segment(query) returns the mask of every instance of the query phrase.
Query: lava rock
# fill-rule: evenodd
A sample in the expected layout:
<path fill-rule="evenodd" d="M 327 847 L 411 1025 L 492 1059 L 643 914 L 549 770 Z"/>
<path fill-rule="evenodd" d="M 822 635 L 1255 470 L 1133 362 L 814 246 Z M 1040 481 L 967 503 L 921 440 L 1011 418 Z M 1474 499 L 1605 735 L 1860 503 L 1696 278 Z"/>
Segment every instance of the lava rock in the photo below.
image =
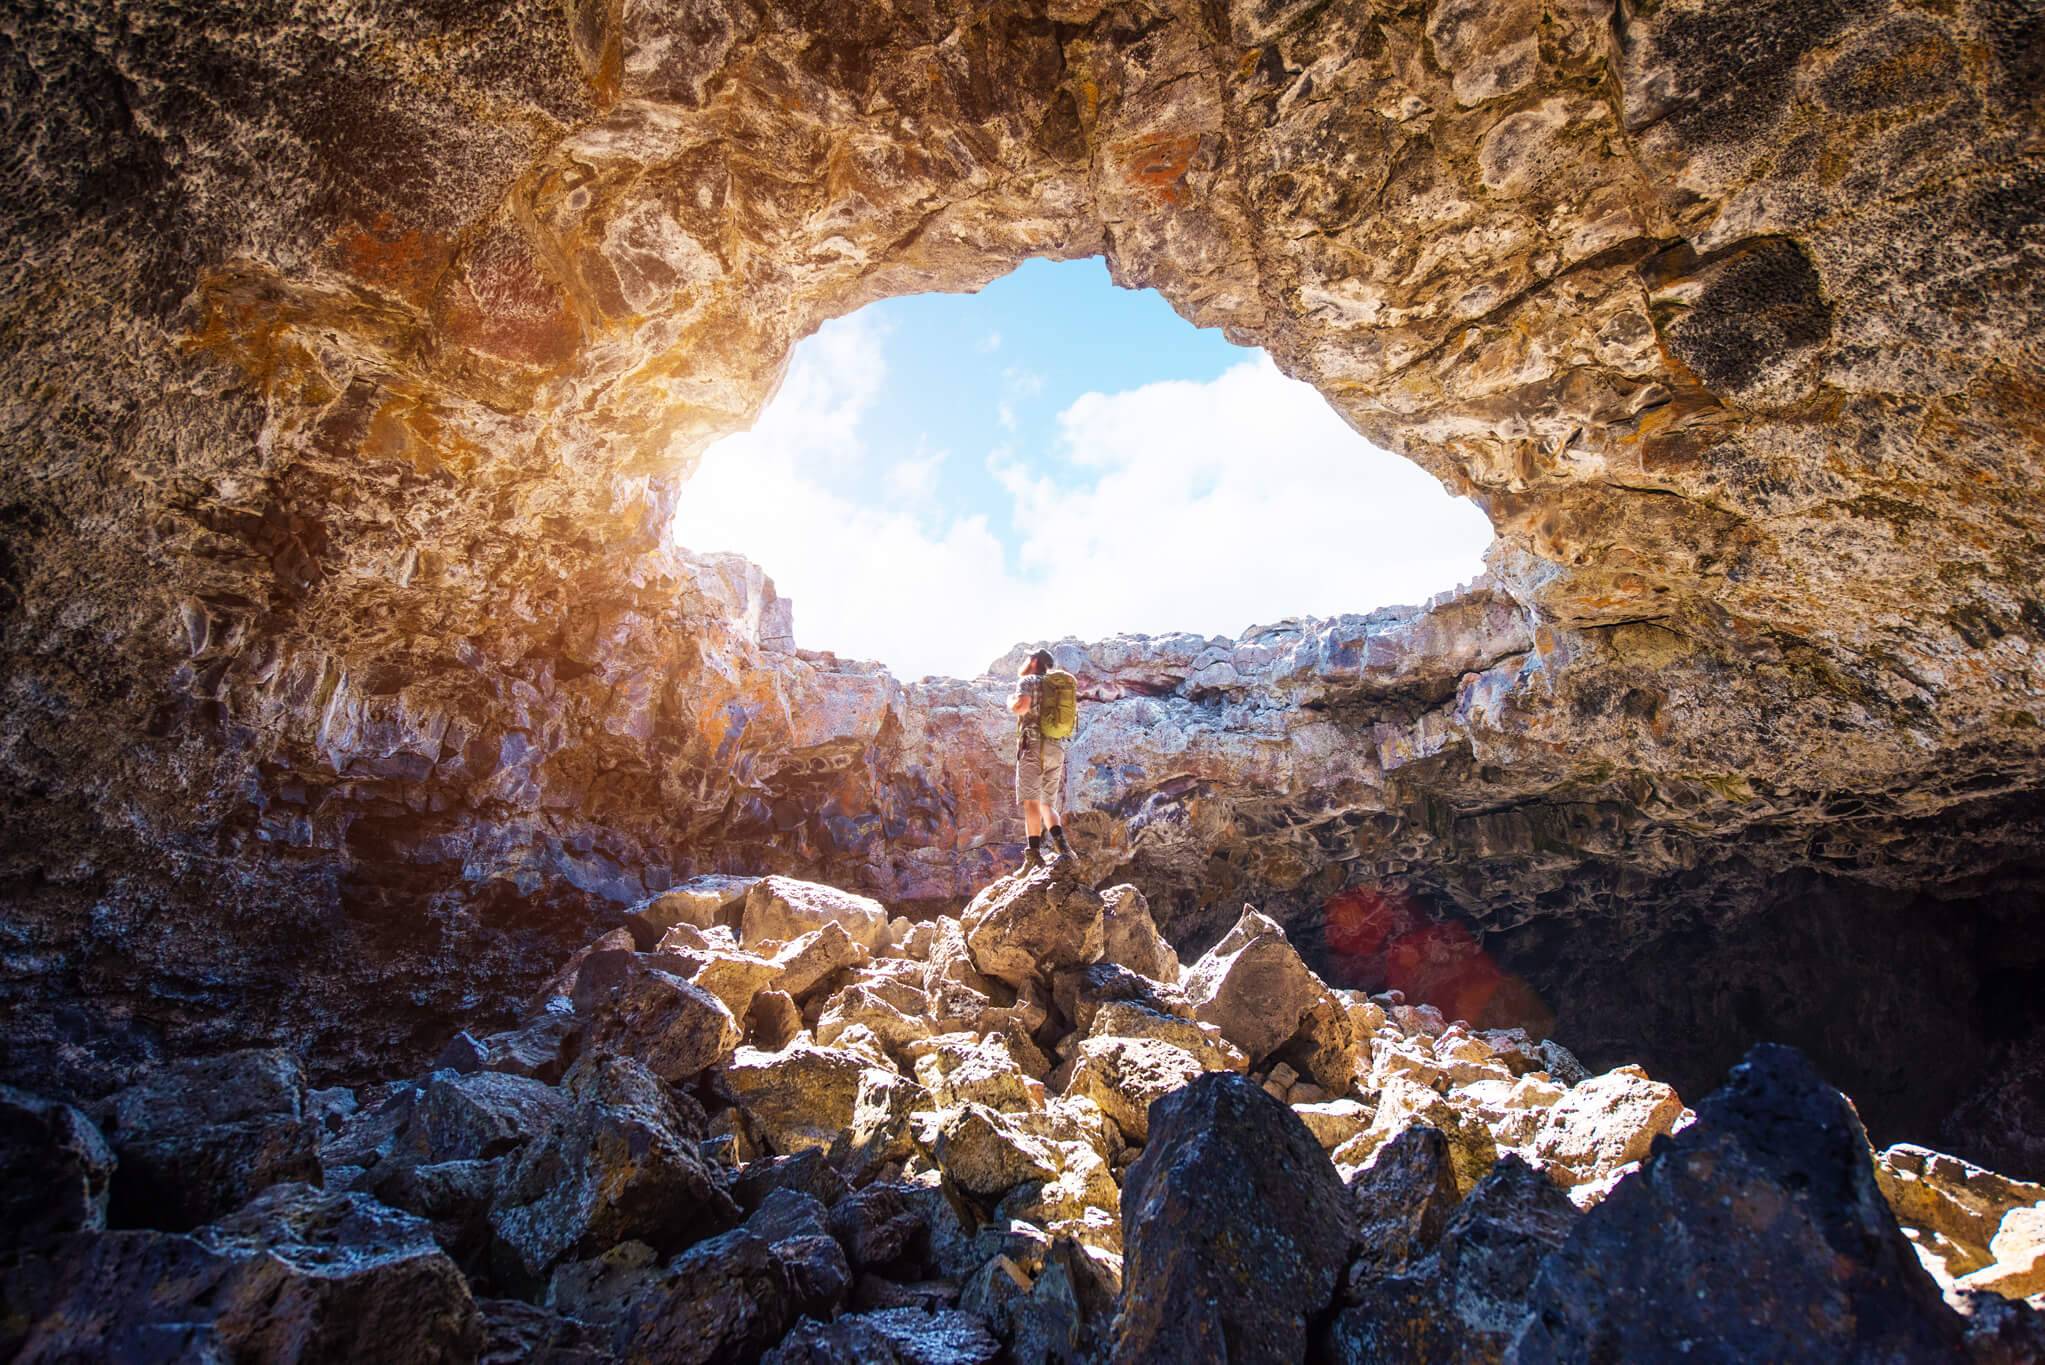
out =
<path fill-rule="evenodd" d="M 1431 1253 L 1382 1274 L 1368 1244 L 1344 1292 L 1351 1305 L 1337 1315 L 1322 1346 L 1329 1360 L 1354 1365 L 1393 1360 L 1435 1365 L 1499 1360 L 1525 1319 L 1527 1291 L 1544 1258 L 1565 1239 L 1580 1215 L 1562 1190 L 1516 1155 L 1507 1155 L 1448 1218 Z M 1424 1199 L 1415 1219 L 1396 1231 L 1423 1233 L 1433 1191 L 1412 1191 Z"/>
<path fill-rule="evenodd" d="M 747 1163 L 733 1178 L 726 1190 L 749 1215 L 777 1190 L 794 1190 L 811 1196 L 828 1208 L 850 1192 L 847 1182 L 829 1162 L 824 1149 L 810 1148 L 796 1155 L 767 1157 Z"/>
<path fill-rule="evenodd" d="M 1849 1102 L 1793 1048 L 1765 1043 L 1753 1049 L 1721 1088 L 1698 1105 L 1696 1122 L 1672 1139 L 1662 1139 L 1642 1168 L 1599 1203 L 1541 1269 L 1529 1299 L 1531 1315 L 1512 1357 L 1523 1364 L 1589 1359 L 1764 1359 L 1783 1362 L 1951 1359 L 1961 1353 L 1962 1325 L 1901 1233 L 1876 1184 L 1865 1134 Z"/>
<path fill-rule="evenodd" d="M 850 934 L 844 924 L 833 920 L 788 942 L 775 954 L 774 961 L 782 969 L 777 988 L 799 1002 L 828 978 L 841 971 L 865 966 L 872 959 L 868 948 Z"/>
<path fill-rule="evenodd" d="M 512 1283 L 537 1287 L 555 1262 L 568 1255 L 593 1256 L 625 1240 L 637 1239 L 666 1252 L 737 1223 L 738 1210 L 705 1165 L 679 1111 L 655 1077 L 630 1058 L 590 1058 L 576 1064 L 564 1082 L 570 1105 L 545 1135 L 524 1150 L 504 1180 L 488 1217 L 497 1241 L 493 1260 Z"/>
<path fill-rule="evenodd" d="M 1309 1323 L 1330 1304 L 1350 1246 L 1349 1202 L 1333 1164 L 1296 1115 L 1245 1077 L 1220 1072 L 1201 1076 L 1154 1105 L 1149 1116 L 1150 1143 L 1129 1170 L 1123 1192 L 1124 1298 L 1113 1328 L 1112 1358 L 1119 1362 L 1199 1360 L 1295 1362 L 1305 1357 Z"/>
<path fill-rule="evenodd" d="M 102 1126 L 117 1158 L 107 1219 L 112 1225 L 184 1231 L 233 1210 L 272 1184 L 321 1179 L 317 1128 L 307 1119 L 305 1081 L 295 1057 L 282 1050 L 258 1049 L 178 1062 L 115 1094 L 106 1103 Z"/>
<path fill-rule="evenodd" d="M 357 1194 L 330 1194 L 300 1183 L 273 1186 L 242 1210 L 189 1236 L 147 1230 L 76 1235 L 50 1258 L 21 1268 L 8 1290 L 10 1302 L 27 1305 L 29 1321 L 19 1361 L 212 1359 L 391 1362 L 471 1362 L 483 1346 L 482 1318 L 458 1269 L 434 1244 L 424 1222 Z"/>
<path fill-rule="evenodd" d="M 1651 1079 L 1637 1067 L 1624 1067 L 1587 1079 L 1567 1091 L 1545 1112 L 1533 1144 L 1534 1153 L 1551 1169 L 1551 1177 L 1568 1186 L 1601 1179 L 1625 1165 L 1645 1159 L 1655 1137 L 1668 1134 L 1686 1110 L 1673 1088 Z"/>
<path fill-rule="evenodd" d="M 1438 1129 L 1414 1124 L 1378 1149 L 1370 1161 L 1349 1179 L 1347 1187 L 1354 1211 L 1358 1253 L 1347 1275 L 1347 1293 L 1430 1250 L 1442 1234 L 1458 1203 L 1447 1138 Z"/>
<path fill-rule="evenodd" d="M 1157 929 L 1146 900 L 1136 887 L 1125 884 L 1108 888 L 1101 893 L 1104 910 L 1103 960 L 1124 967 L 1140 976 L 1166 984 L 1177 984 L 1183 969 L 1176 952 Z"/>
<path fill-rule="evenodd" d="M 1001 1347 L 978 1317 L 955 1309 L 927 1312 L 918 1308 L 898 1308 L 846 1315 L 828 1323 L 806 1318 L 763 1360 L 763 1365 L 984 1365 L 996 1359 Z"/>
<path fill-rule="evenodd" d="M 1182 983 L 1198 1020 L 1215 1025 L 1230 1041 L 1243 1049 L 1255 1066 L 1294 1037 L 1305 1014 L 1328 990 L 1307 967 L 1277 923 L 1248 906 L 1228 934 L 1187 970 Z"/>
<path fill-rule="evenodd" d="M 46 1244 L 72 1233 L 104 1229 L 115 1157 L 96 1126 L 79 1109 L 0 1084 L 0 1257 Z"/>
<path fill-rule="evenodd" d="M 748 891 L 740 924 L 740 940 L 748 947 L 766 941 L 788 943 L 834 923 L 871 954 L 888 943 L 889 917 L 884 907 L 873 899 L 829 886 L 778 876 L 760 878 Z"/>
<path fill-rule="evenodd" d="M 874 1063 L 849 1051 L 798 1042 L 775 1053 L 743 1046 L 716 1072 L 716 1085 L 758 1128 L 776 1153 L 786 1156 L 828 1146 L 852 1125 L 863 1078 Z"/>
<path fill-rule="evenodd" d="M 827 1227 L 845 1250 L 855 1269 L 884 1271 L 921 1251 L 926 1221 L 907 1191 L 890 1183 L 879 1182 L 857 1190 L 831 1206 Z"/>
<path fill-rule="evenodd" d="M 630 1056 L 662 1080 L 684 1082 L 732 1055 L 740 1040 L 740 1029 L 730 1010 L 714 994 L 659 966 L 661 957 L 621 952 L 594 954 L 578 972 L 573 999 L 576 1012 L 588 1021 L 580 1037 L 580 1054 Z"/>
<path fill-rule="evenodd" d="M 1057 968 L 1099 961 L 1103 951 L 1104 909 L 1101 898 L 1070 871 L 1067 859 L 1045 868 L 995 881 L 976 895 L 959 918 L 974 967 L 983 975 L 1019 988 L 1034 980 L 1046 980 Z"/>
<path fill-rule="evenodd" d="M 681 1255 L 622 1315 L 614 1340 L 619 1353 L 633 1360 L 673 1362 L 677 1365 L 721 1365 L 731 1361 L 754 1360 L 782 1337 L 794 1319 L 794 1301 L 786 1270 L 766 1241 L 741 1228 L 700 1243 Z"/>
<path fill-rule="evenodd" d="M 516 1299 L 481 1299 L 476 1302 L 483 1319 L 483 1343 L 477 1365 L 601 1365 L 614 1359 L 607 1334 L 597 1327 Z"/>
<path fill-rule="evenodd" d="M 1098 1105 L 1130 1142 L 1141 1143 L 1147 1141 L 1150 1106 L 1209 1070 L 1198 1057 L 1172 1044 L 1148 1038 L 1092 1037 L 1080 1042 L 1065 1093 L 1069 1096 L 1083 1096 Z"/>

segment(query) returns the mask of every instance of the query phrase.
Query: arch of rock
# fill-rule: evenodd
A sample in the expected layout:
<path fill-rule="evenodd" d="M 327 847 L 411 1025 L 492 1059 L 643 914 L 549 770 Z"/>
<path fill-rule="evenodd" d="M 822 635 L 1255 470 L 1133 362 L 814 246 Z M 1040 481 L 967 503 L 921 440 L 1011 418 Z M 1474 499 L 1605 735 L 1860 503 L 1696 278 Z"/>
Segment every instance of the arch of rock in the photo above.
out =
<path fill-rule="evenodd" d="M 759 411 L 797 338 L 874 297 L 978 287 L 1026 257 L 1090 255 L 1313 383 L 1355 427 L 1479 501 L 1499 531 L 1489 580 L 1428 609 L 1285 627 L 1232 643 L 1118 640 L 1086 653 L 1100 708 L 1085 799 L 1100 870 L 1145 882 L 1170 931 L 1194 946 L 1255 896 L 1315 945 L 1321 905 L 1345 886 L 1394 886 L 1477 923 L 1594 1060 L 1608 1044 L 1699 1085 L 1758 1033 L 1804 1043 L 1881 1124 L 1925 1127 L 1958 1108 L 1963 1145 L 2013 1169 L 2038 1168 L 2035 986 L 2045 637 L 2039 17 L 2032 7 L 1966 0 L 1936 10 L 1866 0 L 1019 3 L 350 4 L 307 10 L 63 3 L 0 42 L 9 113 L 0 594 L 9 1071 L 66 1092 L 103 1090 L 151 1056 L 289 1037 L 331 1074 L 437 1044 L 453 1018 L 506 1000 L 607 910 L 699 870 L 773 867 L 866 887 L 901 904 L 955 902 L 1007 854 L 1000 721 L 986 682 L 903 682 L 797 650 L 759 572 L 658 549 L 694 453 Z M 1949 1049 L 1938 1068 L 1910 1061 L 1934 1027 Z"/>

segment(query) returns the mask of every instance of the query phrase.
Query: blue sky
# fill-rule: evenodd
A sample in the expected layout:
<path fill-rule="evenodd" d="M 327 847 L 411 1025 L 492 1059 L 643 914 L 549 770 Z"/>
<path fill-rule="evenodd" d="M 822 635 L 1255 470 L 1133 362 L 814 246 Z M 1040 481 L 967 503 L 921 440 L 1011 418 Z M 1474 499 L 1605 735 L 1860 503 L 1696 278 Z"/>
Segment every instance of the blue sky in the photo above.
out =
<path fill-rule="evenodd" d="M 683 493 L 673 535 L 691 549 L 740 551 L 762 565 L 793 604 L 799 644 L 878 660 L 904 676 L 974 676 L 1018 641 L 1181 630 L 1232 635 L 1253 624 L 1418 600 L 1477 574 L 1490 531 L 1480 514 L 1412 465 L 1356 437 L 1310 387 L 1283 378 L 1265 356 L 1184 322 L 1156 292 L 1114 289 L 1100 259 L 1063 263 L 1032 260 L 975 295 L 921 295 L 883 301 L 830 323 L 797 347 L 784 382 L 754 428 L 713 445 Z"/>

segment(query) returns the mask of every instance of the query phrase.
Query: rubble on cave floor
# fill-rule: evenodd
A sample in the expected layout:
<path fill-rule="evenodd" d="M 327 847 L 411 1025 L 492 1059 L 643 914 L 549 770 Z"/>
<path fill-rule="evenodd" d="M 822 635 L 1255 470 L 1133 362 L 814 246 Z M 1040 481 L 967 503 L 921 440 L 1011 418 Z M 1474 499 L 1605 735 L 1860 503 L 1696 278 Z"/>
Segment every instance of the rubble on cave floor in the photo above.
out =
<path fill-rule="evenodd" d="M 784 878 L 718 879 L 659 896 L 565 964 L 513 1029 L 453 1040 L 429 1074 L 354 1090 L 308 1090 L 289 1054 L 253 1051 L 182 1063 L 109 1100 L 96 1114 L 0 1087 L 7 1301 L 0 1344 L 28 1361 L 107 1359 L 839 1361 L 1546 1360 L 1704 1358 L 2025 1361 L 2045 1349 L 2045 1190 L 1917 1147 L 1871 1153 L 1851 1105 L 1790 1048 L 1761 1047 L 1697 1108 L 1635 1067 L 1590 1076 L 1558 1042 L 1451 1020 L 1426 1003 L 1331 988 L 1304 964 L 1276 924 L 1252 909 L 1200 960 L 1180 967 L 1133 886 L 1098 893 L 1060 866 L 990 884 L 960 917 L 911 924 L 866 898 Z"/>

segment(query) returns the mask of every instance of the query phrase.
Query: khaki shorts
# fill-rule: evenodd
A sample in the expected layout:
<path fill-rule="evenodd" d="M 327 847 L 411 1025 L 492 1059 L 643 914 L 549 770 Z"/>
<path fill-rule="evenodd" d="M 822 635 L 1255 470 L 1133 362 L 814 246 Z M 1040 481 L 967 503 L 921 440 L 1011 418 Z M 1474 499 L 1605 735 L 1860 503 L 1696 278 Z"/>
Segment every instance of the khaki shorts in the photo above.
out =
<path fill-rule="evenodd" d="M 1024 732 L 1018 742 L 1016 769 L 1016 796 L 1018 803 L 1033 801 L 1062 807 L 1064 778 L 1065 741 L 1046 739 L 1033 732 Z"/>

